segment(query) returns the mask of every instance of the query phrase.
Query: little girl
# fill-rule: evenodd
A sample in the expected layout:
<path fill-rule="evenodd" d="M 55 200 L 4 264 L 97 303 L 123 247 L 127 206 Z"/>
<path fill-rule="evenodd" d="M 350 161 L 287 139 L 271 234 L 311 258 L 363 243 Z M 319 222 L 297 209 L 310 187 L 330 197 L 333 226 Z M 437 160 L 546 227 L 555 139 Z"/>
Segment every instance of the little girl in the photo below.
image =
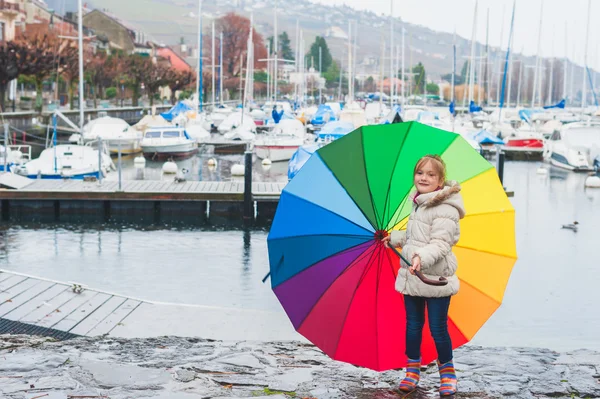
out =
<path fill-rule="evenodd" d="M 414 170 L 414 184 L 417 190 L 411 197 L 413 204 L 406 231 L 392 231 L 390 236 L 384 238 L 385 245 L 401 247 L 404 257 L 411 260 L 412 267 L 403 263 L 396 280 L 396 290 L 404 295 L 406 318 L 406 353 L 408 360 L 406 375 L 399 387 L 400 391 L 409 392 L 416 388 L 420 378 L 422 329 L 425 321 L 425 310 L 427 306 L 430 330 L 436 344 L 441 383 L 439 391 L 441 396 L 451 396 L 457 392 L 457 380 L 453 363 L 452 345 L 448 330 L 448 312 L 451 296 L 458 292 L 459 282 L 456 275 L 457 261 L 451 249 L 459 240 L 459 220 L 464 217 L 465 211 L 459 185 L 455 182 L 445 181 L 446 168 L 442 159 L 436 155 L 426 155 L 418 161 Z M 420 271 L 427 277 L 437 280 L 443 276 L 449 281 L 446 286 L 433 286 L 424 284 L 415 274 L 415 270 Z"/>

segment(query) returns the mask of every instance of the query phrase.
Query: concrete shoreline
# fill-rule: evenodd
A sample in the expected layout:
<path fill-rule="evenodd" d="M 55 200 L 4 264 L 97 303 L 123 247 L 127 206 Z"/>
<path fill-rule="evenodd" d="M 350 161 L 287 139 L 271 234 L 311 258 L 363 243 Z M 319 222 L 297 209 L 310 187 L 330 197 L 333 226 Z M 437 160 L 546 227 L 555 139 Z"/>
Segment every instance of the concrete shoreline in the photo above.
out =
<path fill-rule="evenodd" d="M 403 374 L 401 370 L 380 373 L 331 360 L 312 345 L 296 341 L 265 342 L 245 341 L 223 341 L 195 338 L 167 337 L 132 339 L 110 337 L 80 338 L 60 342 L 38 337 L 6 335 L 0 337 L 0 397 L 9 399 L 126 398 L 171 399 L 266 397 L 274 399 L 295 398 L 331 399 L 336 398 L 382 399 L 403 397 L 394 390 Z M 600 398 L 600 352 L 585 350 L 560 353 L 546 349 L 528 348 L 489 348 L 466 346 L 456 351 L 455 360 L 459 381 L 460 397 L 478 398 Z M 436 367 L 431 365 L 425 370 L 420 390 L 410 395 L 411 398 L 437 398 L 438 375 Z"/>

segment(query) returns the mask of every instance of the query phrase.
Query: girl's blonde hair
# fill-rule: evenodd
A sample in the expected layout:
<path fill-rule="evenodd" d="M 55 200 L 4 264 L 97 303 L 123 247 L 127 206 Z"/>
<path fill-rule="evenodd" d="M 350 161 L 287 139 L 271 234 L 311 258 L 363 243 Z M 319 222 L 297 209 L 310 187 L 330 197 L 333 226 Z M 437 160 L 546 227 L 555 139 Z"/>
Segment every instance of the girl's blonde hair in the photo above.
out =
<path fill-rule="evenodd" d="M 415 166 L 413 176 L 415 176 L 418 170 L 425 166 L 428 162 L 432 163 L 434 169 L 440 178 L 441 182 L 441 186 L 444 186 L 446 179 L 446 166 L 444 160 L 438 155 L 432 154 L 430 155 L 425 155 L 419 160 Z"/>

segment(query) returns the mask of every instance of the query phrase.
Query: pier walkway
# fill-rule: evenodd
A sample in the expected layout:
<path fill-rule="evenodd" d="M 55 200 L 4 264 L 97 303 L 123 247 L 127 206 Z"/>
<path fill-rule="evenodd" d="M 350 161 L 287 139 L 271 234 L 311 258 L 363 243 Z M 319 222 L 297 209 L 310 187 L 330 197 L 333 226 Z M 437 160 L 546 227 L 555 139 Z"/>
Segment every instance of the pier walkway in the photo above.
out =
<path fill-rule="evenodd" d="M 261 310 L 164 303 L 149 301 L 93 289 L 84 286 L 35 277 L 0 269 L 0 334 L 24 334 L 48 336 L 61 340 L 84 336 L 94 337 L 104 335 L 127 338 L 141 338 L 167 336 L 201 337 L 210 339 L 266 341 L 273 340 L 303 340 L 294 330 L 284 312 L 274 312 Z"/>

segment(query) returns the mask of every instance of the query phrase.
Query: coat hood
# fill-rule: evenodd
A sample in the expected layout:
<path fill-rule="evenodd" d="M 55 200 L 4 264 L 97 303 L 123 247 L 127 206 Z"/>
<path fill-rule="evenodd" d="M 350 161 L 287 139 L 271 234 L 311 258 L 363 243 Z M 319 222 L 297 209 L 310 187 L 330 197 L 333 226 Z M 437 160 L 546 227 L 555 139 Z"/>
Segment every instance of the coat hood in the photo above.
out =
<path fill-rule="evenodd" d="M 443 204 L 447 204 L 454 207 L 458 210 L 461 220 L 465 215 L 466 213 L 462 196 L 460 194 L 461 188 L 457 181 L 446 181 L 444 187 L 440 190 L 425 194 L 416 195 L 418 194 L 416 192 L 413 196 L 413 200 L 420 206 L 422 205 L 431 208 Z"/>

